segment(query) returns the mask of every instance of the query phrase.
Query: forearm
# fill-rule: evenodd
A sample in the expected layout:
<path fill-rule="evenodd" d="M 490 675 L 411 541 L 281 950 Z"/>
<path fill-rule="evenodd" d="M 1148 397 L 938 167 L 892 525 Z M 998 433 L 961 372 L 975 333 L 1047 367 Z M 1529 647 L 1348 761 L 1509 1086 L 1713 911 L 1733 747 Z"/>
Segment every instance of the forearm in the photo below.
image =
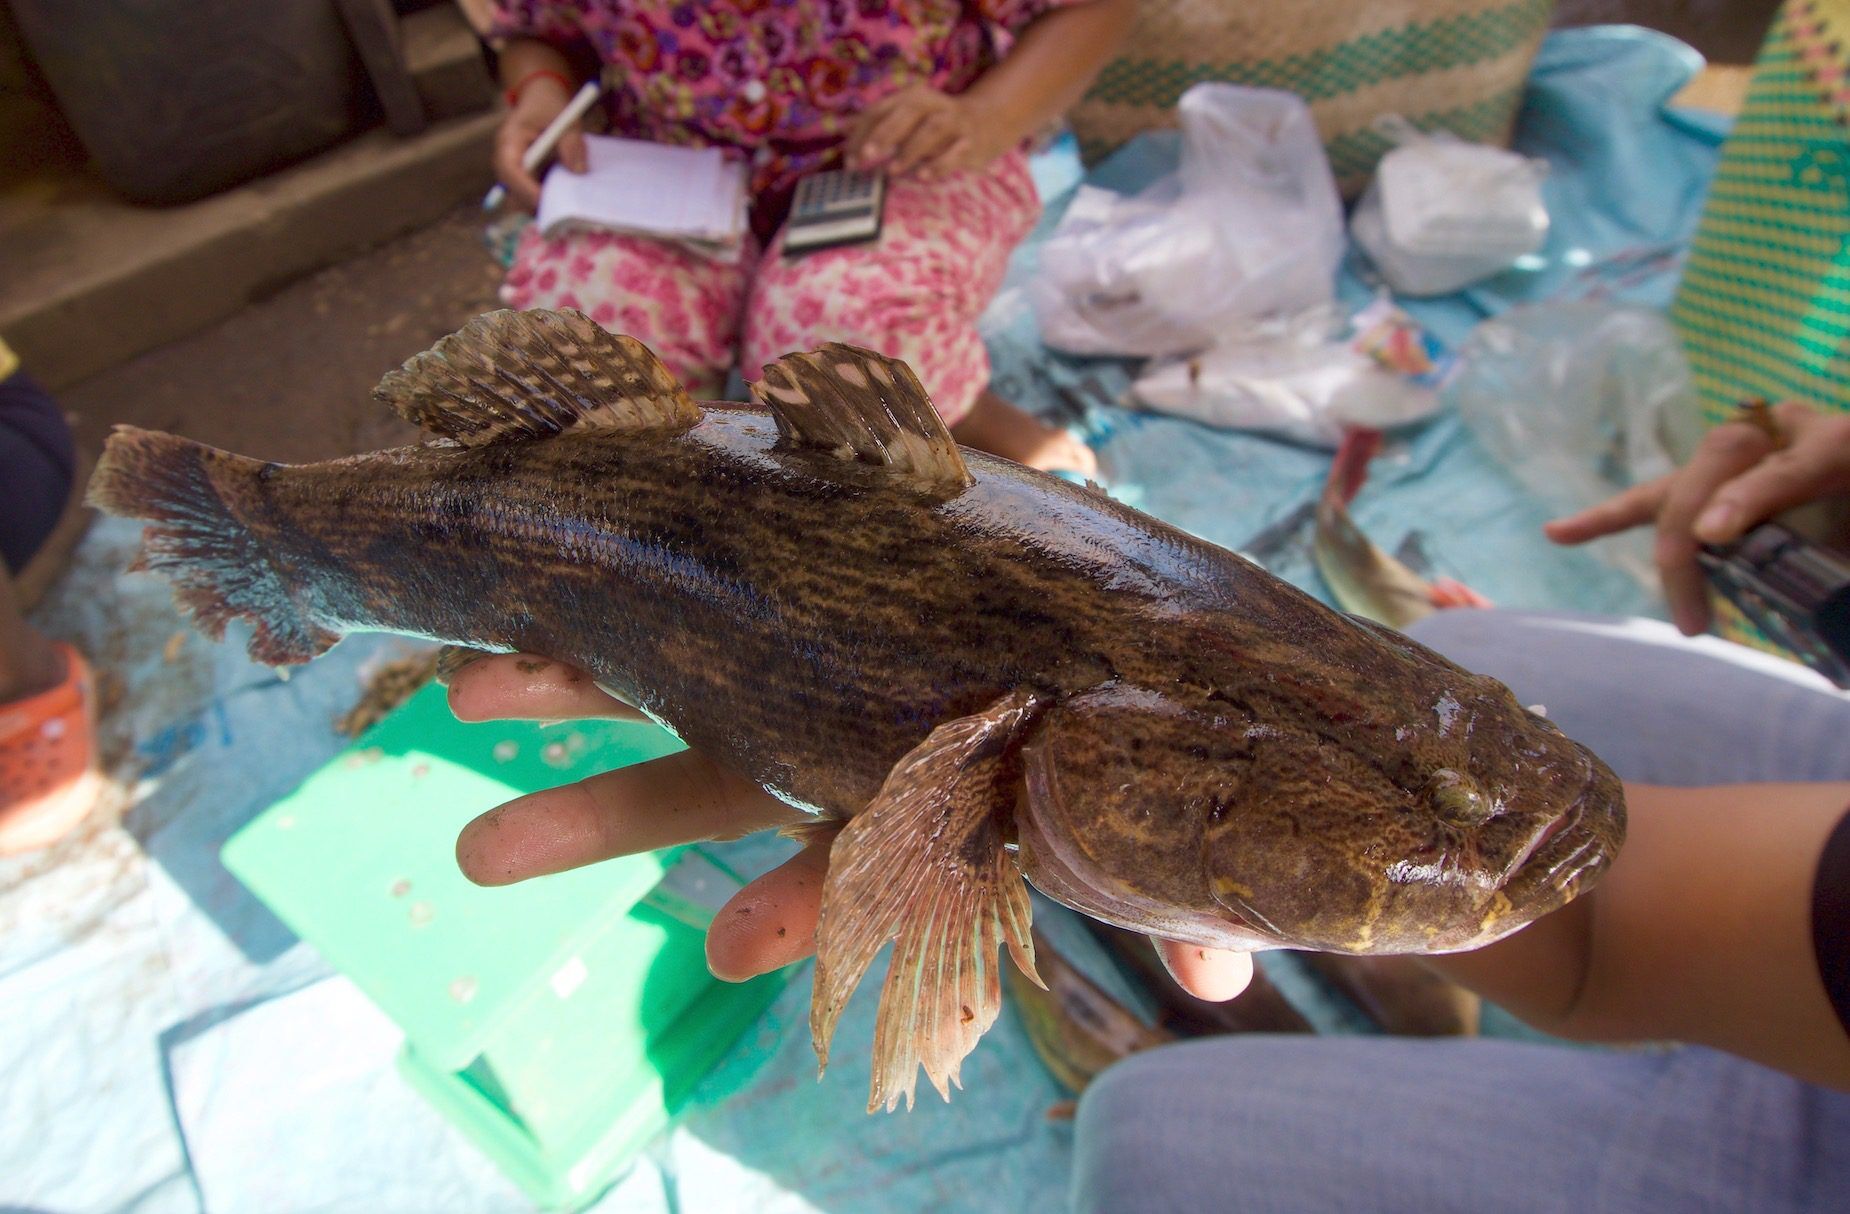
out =
<path fill-rule="evenodd" d="M 1583 993 L 1590 965 L 1596 892 L 1584 896 L 1498 943 L 1468 952 L 1421 957 L 1427 967 L 1491 1001 L 1533 1027 L 1560 1036 L 1571 1036 L 1569 1023 Z"/>
<path fill-rule="evenodd" d="M 1091 0 L 1045 13 L 1023 29 L 1011 51 L 967 90 L 963 96 L 980 106 L 986 122 L 1008 135 L 1006 142 L 1013 145 L 1045 128 L 1078 100 L 1127 34 L 1136 12 L 1135 0 Z"/>
<path fill-rule="evenodd" d="M 577 70 L 566 54 L 553 45 L 540 39 L 522 37 L 509 40 L 499 53 L 499 74 L 503 88 L 511 88 L 536 72 L 547 71 L 557 72 L 567 80 L 577 80 Z"/>
<path fill-rule="evenodd" d="M 1428 959 L 1432 966 L 1541 1029 L 1569 1038 L 1597 1041 L 1676 1040 L 1713 1046 L 1815 1082 L 1850 1088 L 1850 1043 L 1818 977 L 1810 920 L 1814 876 L 1825 839 L 1850 805 L 1850 783 L 1753 785 L 1683 789 L 1628 785 L 1629 838 L 1603 882 L 1593 892 L 1502 942 L 1472 953 Z"/>

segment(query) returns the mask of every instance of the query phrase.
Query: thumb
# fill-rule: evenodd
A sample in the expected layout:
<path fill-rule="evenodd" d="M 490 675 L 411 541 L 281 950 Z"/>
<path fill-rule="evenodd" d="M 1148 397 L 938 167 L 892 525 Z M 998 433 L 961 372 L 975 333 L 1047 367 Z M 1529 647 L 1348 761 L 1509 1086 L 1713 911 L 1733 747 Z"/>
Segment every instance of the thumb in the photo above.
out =
<path fill-rule="evenodd" d="M 1805 504 L 1834 491 L 1850 488 L 1850 462 L 1844 459 L 1844 450 L 1829 442 L 1808 441 L 1784 449 L 1718 487 L 1692 527 L 1697 539 L 1710 544 L 1728 543 L 1740 537 L 1749 527 L 1788 509 Z"/>
<path fill-rule="evenodd" d="M 588 152 L 584 134 L 580 126 L 575 124 L 568 128 L 561 138 L 557 151 L 560 162 L 570 171 L 581 174 L 588 171 Z"/>
<path fill-rule="evenodd" d="M 1243 992 L 1253 978 L 1253 961 L 1250 953 L 1224 949 L 1210 948 L 1164 939 L 1155 941 L 1159 957 L 1173 978 L 1189 993 L 1200 999 L 1216 1002 L 1228 1001 Z"/>

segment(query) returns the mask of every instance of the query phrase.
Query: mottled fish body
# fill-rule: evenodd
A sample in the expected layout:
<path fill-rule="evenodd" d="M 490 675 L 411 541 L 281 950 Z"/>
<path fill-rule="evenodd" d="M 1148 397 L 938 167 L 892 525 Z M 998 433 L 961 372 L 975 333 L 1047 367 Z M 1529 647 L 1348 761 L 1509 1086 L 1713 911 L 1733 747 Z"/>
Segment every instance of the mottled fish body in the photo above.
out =
<path fill-rule="evenodd" d="M 124 429 L 112 438 L 91 494 L 107 510 L 149 519 L 144 564 L 169 578 L 204 628 L 250 619 L 252 656 L 270 663 L 305 662 L 350 630 L 393 630 L 486 650 L 539 652 L 582 667 L 706 754 L 792 803 L 850 823 L 835 840 L 824 896 L 812 1024 L 821 1056 L 842 1007 L 881 945 L 897 937 L 877 1026 L 873 1107 L 910 1097 L 920 1065 L 942 1093 L 1000 1005 L 999 945 L 1033 974 L 1024 875 L 1051 896 L 1110 923 L 1207 945 L 1424 953 L 1485 944 L 1567 901 L 1603 872 L 1623 833 L 1623 803 L 1611 772 L 1502 689 L 1388 630 L 1335 613 L 1254 565 L 1086 489 L 954 445 L 906 366 L 844 345 L 782 359 L 753 388 L 759 407 L 695 404 L 647 350 L 572 313 L 492 313 L 383 380 L 379 396 L 436 436 L 423 446 L 298 468 L 266 464 L 163 435 Z"/>

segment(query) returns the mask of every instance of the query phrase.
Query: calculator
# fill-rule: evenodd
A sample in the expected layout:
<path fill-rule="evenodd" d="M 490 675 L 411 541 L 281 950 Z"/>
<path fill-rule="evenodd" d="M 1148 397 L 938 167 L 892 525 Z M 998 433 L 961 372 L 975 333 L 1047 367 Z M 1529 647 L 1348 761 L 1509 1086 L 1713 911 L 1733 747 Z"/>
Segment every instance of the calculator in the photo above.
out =
<path fill-rule="evenodd" d="M 885 175 L 877 171 L 830 170 L 805 176 L 798 183 L 784 232 L 784 252 L 789 257 L 820 249 L 875 240 L 880 235 L 885 191 Z"/>

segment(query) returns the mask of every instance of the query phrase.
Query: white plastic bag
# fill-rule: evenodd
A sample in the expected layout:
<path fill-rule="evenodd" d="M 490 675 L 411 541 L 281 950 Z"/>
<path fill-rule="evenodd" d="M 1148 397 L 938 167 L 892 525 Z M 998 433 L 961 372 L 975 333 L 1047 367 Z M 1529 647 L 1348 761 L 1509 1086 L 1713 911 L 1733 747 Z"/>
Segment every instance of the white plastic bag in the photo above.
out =
<path fill-rule="evenodd" d="M 1443 393 L 1483 447 L 1532 492 L 1561 514 L 1580 510 L 1635 484 L 1673 471 L 1674 463 L 1666 445 L 1681 417 L 1695 415 L 1688 398 L 1694 389 L 1680 339 L 1664 315 L 1643 308 L 1588 302 L 1521 305 L 1480 324 L 1465 342 Z M 1657 586 L 1650 529 L 1639 528 L 1598 542 L 1595 551 L 1648 586 Z"/>
<path fill-rule="evenodd" d="M 1546 164 L 1494 147 L 1469 143 L 1443 133 L 1425 134 L 1401 118 L 1376 124 L 1400 144 L 1383 158 L 1351 221 L 1351 233 L 1395 292 L 1413 297 L 1446 294 L 1505 270 L 1522 257 L 1539 249 L 1545 240 L 1550 223 L 1540 188 Z"/>
<path fill-rule="evenodd" d="M 1083 188 L 1041 252 L 1040 273 L 1030 290 L 1045 342 L 1055 348 L 1085 354 L 1168 355 L 1204 349 L 1240 325 L 1260 318 L 1299 313 L 1332 301 L 1336 269 L 1344 249 L 1342 210 L 1334 179 L 1304 101 L 1286 92 L 1203 83 L 1190 89 L 1178 103 L 1183 141 L 1180 168 L 1133 197 Z"/>
<path fill-rule="evenodd" d="M 1424 418 L 1439 408 L 1437 384 L 1445 369 L 1435 342 L 1403 312 L 1379 300 L 1346 324 L 1335 322 L 1331 309 L 1321 309 L 1222 343 L 1201 355 L 1153 363 L 1131 387 L 1134 398 L 1150 409 L 1222 427 L 1260 430 L 1306 444 L 1336 447 L 1346 426 L 1385 428 Z"/>

